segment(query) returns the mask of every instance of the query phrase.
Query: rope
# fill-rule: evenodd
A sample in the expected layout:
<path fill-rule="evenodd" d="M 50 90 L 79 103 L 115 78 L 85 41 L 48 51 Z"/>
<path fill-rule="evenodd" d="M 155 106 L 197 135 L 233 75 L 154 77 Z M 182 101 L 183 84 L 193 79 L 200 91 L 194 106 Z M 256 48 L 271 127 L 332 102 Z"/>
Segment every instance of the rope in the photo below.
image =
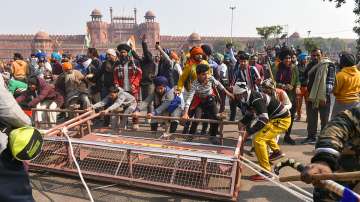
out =
<path fill-rule="evenodd" d="M 257 170 L 248 164 L 244 162 L 242 162 L 243 164 L 244 165 L 251 170 L 261 176 L 265 178 L 269 181 L 278 186 L 284 190 L 291 194 L 299 199 L 304 200 L 302 201 L 312 202 L 313 200 L 307 196 L 304 195 L 294 190 L 287 187 L 279 182 L 276 181 L 271 178 L 270 178 Z"/>
<path fill-rule="evenodd" d="M 244 161 L 245 161 L 258 169 L 262 170 L 261 171 L 265 172 L 273 177 L 277 179 L 279 179 L 279 176 L 273 173 L 266 170 L 257 164 L 249 160 L 242 156 L 239 157 Z M 309 197 L 311 197 L 311 199 L 313 195 L 307 191 L 300 187 L 290 182 L 285 183 L 292 187 L 296 189 Z"/>
<path fill-rule="evenodd" d="M 80 178 L 82 183 L 86 190 L 91 202 L 94 202 L 94 200 L 90 191 L 84 179 L 79 165 L 75 157 L 74 152 L 72 145 L 71 139 L 70 138 L 67 133 L 68 133 L 68 131 L 66 127 L 62 128 L 64 129 L 61 129 L 62 132 L 67 139 L 69 143 L 70 151 L 72 158 L 76 166 Z"/>

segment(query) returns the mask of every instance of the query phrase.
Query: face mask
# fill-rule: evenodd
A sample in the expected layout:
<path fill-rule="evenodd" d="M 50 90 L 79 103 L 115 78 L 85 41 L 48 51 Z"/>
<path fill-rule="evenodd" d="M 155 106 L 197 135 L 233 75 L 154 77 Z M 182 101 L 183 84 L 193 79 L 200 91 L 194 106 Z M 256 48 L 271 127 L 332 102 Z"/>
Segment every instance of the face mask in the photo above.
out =
<path fill-rule="evenodd" d="M 35 67 L 36 65 L 37 67 L 37 62 L 38 62 L 37 58 L 31 58 L 31 65 Z"/>

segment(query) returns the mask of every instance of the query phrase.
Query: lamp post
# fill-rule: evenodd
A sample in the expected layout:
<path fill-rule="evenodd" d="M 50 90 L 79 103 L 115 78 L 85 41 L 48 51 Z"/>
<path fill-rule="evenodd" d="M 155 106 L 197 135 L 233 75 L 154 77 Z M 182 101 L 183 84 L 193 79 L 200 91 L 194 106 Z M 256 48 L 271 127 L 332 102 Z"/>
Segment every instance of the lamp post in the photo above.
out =
<path fill-rule="evenodd" d="M 231 6 L 229 7 L 231 10 L 231 38 L 230 39 L 232 44 L 233 30 L 233 13 L 235 8 L 236 10 L 236 6 Z"/>

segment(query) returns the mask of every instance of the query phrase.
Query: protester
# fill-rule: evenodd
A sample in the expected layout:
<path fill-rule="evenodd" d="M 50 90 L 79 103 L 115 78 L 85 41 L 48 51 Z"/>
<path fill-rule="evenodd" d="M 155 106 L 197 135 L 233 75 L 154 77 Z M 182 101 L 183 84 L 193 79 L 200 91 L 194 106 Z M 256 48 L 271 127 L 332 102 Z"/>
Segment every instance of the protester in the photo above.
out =
<path fill-rule="evenodd" d="M 298 76 L 298 72 L 296 68 L 292 63 L 291 59 L 294 53 L 288 48 L 287 47 L 283 47 L 280 52 L 279 55 L 280 62 L 277 69 L 274 72 L 275 80 L 277 84 L 277 87 L 282 89 L 286 91 L 286 92 L 289 97 L 292 104 L 292 108 L 290 109 L 291 117 L 291 123 L 284 137 L 284 142 L 288 144 L 295 145 L 295 141 L 291 138 L 291 134 L 292 126 L 294 121 L 296 110 L 296 93 L 300 92 L 300 85 Z"/>
<path fill-rule="evenodd" d="M 320 114 L 321 125 L 321 129 L 323 129 L 327 123 L 329 119 L 330 110 L 331 102 L 330 95 L 333 90 L 334 85 L 335 81 L 335 65 L 327 58 L 322 56 L 322 53 L 321 49 L 316 48 L 311 51 L 311 60 L 306 69 L 304 73 L 305 78 L 308 82 L 307 87 L 309 94 L 307 106 L 307 137 L 302 143 L 315 143 L 316 139 L 318 120 L 318 114 Z"/>
<path fill-rule="evenodd" d="M 183 109 L 183 100 L 182 96 L 177 96 L 173 88 L 171 89 L 168 85 L 168 81 L 164 76 L 159 76 L 154 79 L 155 89 L 145 100 L 141 102 L 139 107 L 141 111 L 150 108 L 147 106 L 153 104 L 154 111 L 148 111 L 147 116 L 148 119 L 151 119 L 151 130 L 157 132 L 158 124 L 164 121 L 153 119 L 150 118 L 153 116 L 163 116 L 180 117 Z M 177 121 L 170 121 L 170 128 L 169 132 L 172 133 L 176 132 L 177 127 L 179 122 Z M 165 122 L 165 129 L 169 128 L 167 122 Z"/>
<path fill-rule="evenodd" d="M 137 106 L 137 102 L 134 96 L 133 96 L 119 87 L 118 87 L 113 86 L 109 88 L 109 94 L 101 101 L 91 106 L 92 109 L 97 109 L 103 107 L 107 108 L 102 112 L 102 114 L 107 115 L 111 112 L 116 113 L 121 112 L 125 114 L 131 114 L 135 111 Z M 116 133 L 119 129 L 126 129 L 128 117 L 120 117 L 112 114 L 111 119 L 111 126 L 112 130 Z M 133 121 L 133 128 L 139 128 L 134 126 L 139 123 L 137 123 Z"/>
<path fill-rule="evenodd" d="M 3 72 L 2 75 L 5 85 L 7 88 L 15 98 L 17 97 L 23 92 L 27 89 L 27 84 L 23 82 L 10 78 L 11 77 L 10 73 L 6 72 Z"/>
<path fill-rule="evenodd" d="M 218 80 L 225 88 L 228 88 L 229 86 L 229 82 L 228 77 L 229 79 L 228 72 L 228 68 L 226 64 L 224 62 L 224 57 L 223 55 L 219 53 L 215 53 L 214 57 L 214 61 L 216 62 L 218 66 L 215 68 L 216 72 L 214 72 L 214 78 Z M 220 91 L 219 93 L 220 97 L 220 107 L 219 111 L 220 113 L 224 112 L 225 108 L 226 95 L 224 91 Z"/>
<path fill-rule="evenodd" d="M 170 79 L 169 81 L 170 85 L 168 86 L 172 87 L 176 85 L 177 85 L 179 79 L 182 74 L 182 69 L 179 63 L 178 64 L 179 59 L 177 55 L 174 51 L 169 51 L 165 52 L 164 49 L 162 49 L 160 45 L 156 45 L 156 49 L 160 51 L 162 58 L 163 56 L 165 60 L 170 63 L 171 68 Z"/>
<path fill-rule="evenodd" d="M 130 46 L 126 44 L 121 44 L 116 48 L 119 52 L 119 62 L 116 66 L 115 64 L 114 73 L 114 78 L 113 80 L 115 85 L 122 88 L 125 91 L 129 93 L 135 97 L 137 101 L 140 100 L 140 82 L 142 78 L 142 70 L 137 65 L 134 61 L 133 57 L 129 54 L 132 50 Z"/>
<path fill-rule="evenodd" d="M 335 86 L 333 90 L 333 93 L 336 98 L 333 108 L 332 113 L 332 117 L 334 117 L 339 113 L 347 109 L 354 107 L 360 106 L 360 96 L 359 98 L 360 90 L 360 71 L 357 69 L 355 57 L 351 54 L 347 52 L 342 52 L 339 57 L 340 57 L 340 72 L 336 73 Z"/>
<path fill-rule="evenodd" d="M 59 75 L 55 85 L 57 91 L 61 93 L 65 100 L 65 107 L 68 108 L 73 108 L 75 103 L 76 104 L 81 104 L 81 109 L 87 109 L 91 105 L 88 94 L 87 84 L 85 80 L 85 77 L 80 71 L 73 69 L 72 64 L 68 62 L 66 62 L 62 64 L 63 68 L 63 73 Z"/>
<path fill-rule="evenodd" d="M 22 93 L 19 97 L 16 98 L 16 101 L 26 108 L 47 109 L 53 109 L 60 108 L 64 102 L 64 98 L 61 94 L 57 92 L 53 86 L 47 83 L 44 79 L 34 76 L 33 76 L 28 79 L 27 85 L 28 83 L 28 89 Z M 37 120 L 35 121 L 41 122 L 46 121 L 44 122 L 50 123 L 49 126 L 54 126 L 57 121 L 57 112 L 49 112 L 47 113 L 43 111 L 37 111 Z"/>
<path fill-rule="evenodd" d="M 114 85 L 114 70 L 115 66 L 119 63 L 117 55 L 115 50 L 113 49 L 108 49 L 106 52 L 106 59 L 102 64 L 99 72 L 97 72 L 94 78 L 94 80 L 96 83 L 96 91 L 99 91 L 101 99 L 104 99 L 109 93 L 109 88 Z"/>
<path fill-rule="evenodd" d="M 247 86 L 246 82 L 237 82 L 233 88 L 233 92 L 236 102 L 242 102 L 246 108 L 246 112 L 243 117 L 239 122 L 239 131 L 246 127 L 248 135 L 254 135 L 253 142 L 255 153 L 259 162 L 260 166 L 266 170 L 271 172 L 271 168 L 268 155 L 267 146 L 271 148 L 276 155 L 281 156 L 280 148 L 275 139 L 279 134 L 287 130 L 291 123 L 291 117 L 289 112 L 277 99 L 250 89 Z M 257 174 L 250 177 L 250 179 L 254 181 L 261 181 L 266 179 L 262 176 Z M 262 174 L 271 178 L 266 172 L 262 172 Z M 254 110 L 256 115 L 254 117 Z"/>
<path fill-rule="evenodd" d="M 330 174 L 334 172 L 345 172 L 358 171 L 360 167 L 358 159 L 358 151 L 360 140 L 359 138 L 360 130 L 359 126 L 360 122 L 360 106 L 354 107 L 339 113 L 325 126 L 318 137 L 315 147 L 315 153 L 311 160 L 311 164 L 309 164 L 301 174 L 302 180 L 308 183 L 312 183 L 316 185 L 313 196 L 314 201 L 340 201 L 340 197 L 318 185 L 320 185 L 319 181 L 312 180 L 311 176 L 317 174 L 321 175 Z M 344 182 L 337 182 L 349 189 L 354 189 L 359 182 L 358 178 L 352 181 Z"/>
<path fill-rule="evenodd" d="M 174 78 L 174 75 L 175 71 L 173 71 L 172 61 L 171 60 L 170 61 L 168 56 L 170 55 L 171 51 L 168 49 L 161 49 L 160 45 L 158 44 L 156 44 L 155 48 L 160 51 L 160 59 L 158 65 L 157 71 L 157 75 L 155 76 L 163 76 L 168 79 L 170 88 L 171 88 L 176 85 Z"/>
<path fill-rule="evenodd" d="M 202 109 L 204 114 L 204 118 L 206 118 L 214 120 L 218 120 L 217 113 L 218 113 L 217 104 L 217 100 L 214 94 L 214 90 L 213 89 L 217 87 L 226 92 L 227 95 L 232 98 L 232 94 L 228 92 L 220 82 L 214 79 L 214 77 L 208 75 L 209 69 L 210 67 L 206 64 L 199 64 L 196 68 L 197 79 L 191 84 L 191 88 L 185 102 L 185 107 L 184 112 L 182 118 L 185 120 L 189 119 L 189 110 L 194 110 L 198 107 Z M 210 123 L 210 139 L 211 143 L 216 144 L 220 144 L 216 137 L 218 130 L 218 124 L 214 123 Z M 190 129 L 190 134 L 194 134 L 196 131 Z M 194 128 L 196 128 L 197 122 L 194 122 Z M 193 97 L 196 93 L 197 97 Z"/>
<path fill-rule="evenodd" d="M 141 86 L 141 96 L 142 100 L 146 99 L 154 90 L 153 79 L 156 77 L 157 73 L 157 67 L 154 61 L 152 53 L 149 50 L 146 40 L 146 35 L 144 34 L 142 38 L 142 42 L 143 56 L 141 59 L 137 58 L 140 62 L 140 67 L 142 71 Z M 151 108 L 149 108 L 149 111 L 151 111 Z"/>
<path fill-rule="evenodd" d="M 297 66 L 297 69 L 299 73 L 300 90 L 301 91 L 297 93 L 296 109 L 297 107 L 297 116 L 296 120 L 299 121 L 301 120 L 302 113 L 302 109 L 303 99 L 307 100 L 307 96 L 306 98 L 307 92 L 307 83 L 305 75 L 304 76 L 307 63 L 307 54 L 305 53 L 300 53 L 298 57 L 299 62 Z M 307 104 L 307 102 L 304 103 Z"/>
<path fill-rule="evenodd" d="M 258 58 L 257 54 L 253 54 L 255 55 L 251 55 L 249 59 L 249 65 L 252 66 L 256 67 L 257 70 L 260 76 L 261 80 L 264 80 L 264 71 L 263 66 L 258 63 Z"/>
<path fill-rule="evenodd" d="M 51 54 L 51 58 L 50 62 L 52 63 L 50 63 L 52 68 L 52 75 L 55 75 L 55 77 L 59 75 L 63 72 L 62 65 L 61 66 L 62 57 L 58 52 L 54 52 Z"/>
<path fill-rule="evenodd" d="M 14 78 L 14 79 L 25 82 L 27 78 L 30 73 L 28 65 L 23 59 L 23 56 L 19 53 L 15 53 L 13 58 L 14 60 L 11 64 L 11 73 Z"/>
<path fill-rule="evenodd" d="M 244 82 L 247 84 L 248 88 L 253 90 L 256 91 L 258 90 L 258 84 L 259 86 L 261 82 L 261 78 L 260 75 L 257 70 L 254 66 L 249 66 L 249 58 L 250 58 L 249 54 L 248 54 L 243 51 L 239 51 L 237 55 L 237 59 L 235 59 L 236 63 L 234 68 L 229 71 L 229 83 L 230 87 L 229 88 L 231 91 L 236 82 Z M 230 101 L 230 121 L 234 121 L 236 116 L 236 114 L 237 106 L 235 101 Z"/>

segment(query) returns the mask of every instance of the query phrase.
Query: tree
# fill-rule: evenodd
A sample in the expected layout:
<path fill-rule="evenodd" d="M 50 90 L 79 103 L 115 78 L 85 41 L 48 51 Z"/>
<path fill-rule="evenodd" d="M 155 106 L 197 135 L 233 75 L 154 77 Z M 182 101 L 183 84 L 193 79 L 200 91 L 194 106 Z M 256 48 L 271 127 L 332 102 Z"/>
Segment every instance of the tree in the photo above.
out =
<path fill-rule="evenodd" d="M 308 54 L 309 53 L 314 49 L 319 47 L 319 45 L 311 38 L 307 38 L 305 40 L 304 38 L 303 44 L 306 51 L 307 49 Z"/>
<path fill-rule="evenodd" d="M 358 36 L 356 50 L 357 48 L 357 54 L 355 55 L 359 55 L 360 53 L 360 19 L 360 0 L 354 0 L 355 2 L 355 7 L 353 11 L 353 13 L 357 16 L 355 21 L 356 25 L 354 26 L 353 30 Z M 325 1 L 334 2 L 336 3 L 336 7 L 341 7 L 345 2 L 346 4 L 346 0 L 323 0 Z M 360 59 L 359 57 L 358 59 Z"/>
<path fill-rule="evenodd" d="M 283 27 L 279 25 L 273 25 L 275 26 L 271 26 L 257 27 L 256 30 L 257 32 L 265 42 L 266 43 L 272 34 L 274 38 L 276 38 L 282 33 Z"/>

